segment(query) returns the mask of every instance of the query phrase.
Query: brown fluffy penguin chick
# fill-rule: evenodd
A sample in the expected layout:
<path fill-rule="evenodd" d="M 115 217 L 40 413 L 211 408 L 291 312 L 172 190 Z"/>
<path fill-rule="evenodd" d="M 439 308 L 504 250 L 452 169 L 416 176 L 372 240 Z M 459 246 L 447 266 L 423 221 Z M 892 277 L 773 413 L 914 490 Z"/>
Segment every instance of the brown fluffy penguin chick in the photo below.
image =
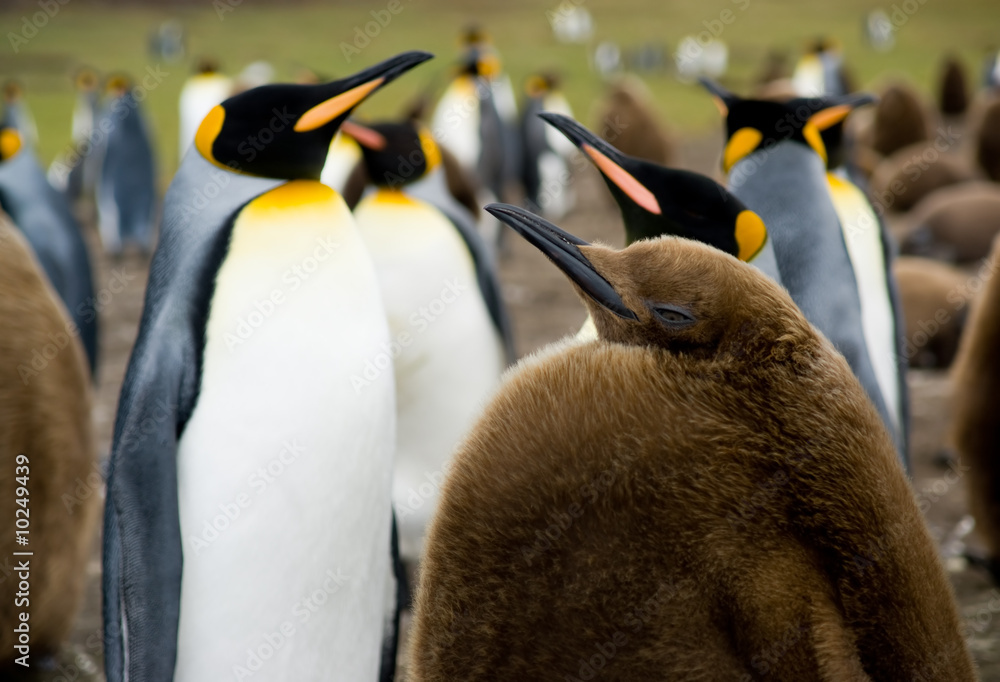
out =
<path fill-rule="evenodd" d="M 955 356 L 967 317 L 968 305 L 967 299 L 969 276 L 954 267 L 931 259 L 901 255 L 895 259 L 893 267 L 906 324 L 905 351 L 910 367 L 945 368 L 950 366 Z"/>
<path fill-rule="evenodd" d="M 932 142 L 923 142 L 900 149 L 890 156 L 878 162 L 871 176 L 869 192 L 873 205 L 884 210 L 896 212 L 905 212 L 917 205 L 923 199 L 939 189 L 971 180 L 974 176 L 972 168 L 963 156 L 951 152 L 946 137 Z"/>
<path fill-rule="evenodd" d="M 997 402 L 1000 397 L 1000 355 L 996 352 L 1000 339 L 1000 277 L 995 276 L 1000 263 L 1000 237 L 994 243 L 989 265 L 991 277 L 986 279 L 984 292 L 973 306 L 952 374 L 953 406 L 952 440 L 960 460 L 969 470 L 965 477 L 971 511 L 975 519 L 977 532 L 985 542 L 988 555 L 995 563 L 1000 557 L 1000 476 L 997 454 L 1000 449 L 1000 422 L 997 418 Z"/>
<path fill-rule="evenodd" d="M 21 613 L 28 613 L 30 648 L 28 663 L 34 665 L 40 656 L 54 652 L 68 633 L 76 615 L 83 587 L 87 557 L 94 535 L 100 496 L 98 488 L 90 487 L 85 494 L 77 489 L 94 476 L 96 460 L 91 421 L 91 391 L 89 371 L 80 342 L 66 332 L 72 323 L 20 233 L 0 215 L 0 491 L 0 517 L 3 527 L 0 537 L 0 554 L 13 570 L 0 584 L 0 673 L 25 652 L 15 650 L 19 635 L 13 630 L 21 621 Z M 17 518 L 27 519 L 28 545 L 16 545 Z M 22 578 L 29 581 L 27 602 L 15 603 L 16 593 L 23 589 Z M 23 506 L 16 503 L 18 487 L 27 487 L 27 501 Z M 28 572 L 22 576 L 17 570 L 20 561 L 29 561 Z M 13 556 L 17 551 L 32 551 L 34 556 Z"/>
<path fill-rule="evenodd" d="M 674 237 L 638 242 L 621 251 L 583 242 L 516 208 L 497 216 L 523 233 L 536 228 L 537 241 L 583 291 L 601 339 L 555 345 L 513 368 L 454 458 L 429 535 L 416 602 L 409 679 L 419 682 L 506 680 L 753 680 L 975 680 L 977 676 L 962 636 L 953 594 L 886 430 L 842 356 L 808 323 L 784 290 L 752 267 L 706 245 Z"/>
<path fill-rule="evenodd" d="M 970 99 L 964 66 L 956 55 L 949 55 L 943 60 L 939 88 L 939 111 L 946 116 L 959 116 L 965 113 L 968 108 Z"/>
<path fill-rule="evenodd" d="M 907 215 L 900 241 L 902 253 L 926 256 L 950 262 L 965 263 L 980 260 L 989 254 L 994 237 L 1000 232 L 1000 187 L 996 183 L 984 182 L 969 182 L 940 189 L 924 199 Z"/>
<path fill-rule="evenodd" d="M 887 87 L 882 94 L 876 107 L 872 143 L 873 149 L 886 157 L 902 148 L 928 138 L 928 121 L 921 96 L 911 87 L 901 83 L 896 83 Z"/>
<path fill-rule="evenodd" d="M 643 84 L 634 80 L 625 79 L 611 86 L 599 109 L 598 122 L 594 129 L 599 132 L 600 137 L 628 155 L 666 165 L 672 164 L 675 159 L 675 144 L 669 131 L 661 121 L 653 103 Z"/>
<path fill-rule="evenodd" d="M 1000 98 L 995 98 L 985 109 L 979 128 L 976 152 L 977 162 L 989 178 L 995 182 L 1000 182 Z"/>

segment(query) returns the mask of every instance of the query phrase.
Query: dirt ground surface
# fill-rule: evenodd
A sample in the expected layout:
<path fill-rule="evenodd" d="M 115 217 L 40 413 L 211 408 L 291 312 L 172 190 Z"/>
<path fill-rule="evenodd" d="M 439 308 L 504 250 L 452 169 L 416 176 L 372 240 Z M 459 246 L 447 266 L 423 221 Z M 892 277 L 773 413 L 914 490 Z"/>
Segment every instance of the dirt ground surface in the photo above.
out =
<path fill-rule="evenodd" d="M 137 330 L 148 271 L 148 261 L 137 254 L 113 261 L 101 256 L 90 220 L 85 216 L 97 266 L 95 283 L 101 308 L 101 358 L 94 418 L 103 459 L 109 450 L 119 391 Z M 913 414 L 912 445 L 915 491 L 923 503 L 931 532 L 946 551 L 967 507 L 960 466 L 951 469 L 939 463 L 949 424 L 949 381 L 945 372 L 911 371 L 909 378 Z M 576 332 L 586 315 L 567 279 L 537 251 L 511 232 L 505 235 L 501 271 L 504 294 L 515 324 L 518 352 L 523 355 L 565 335 Z M 71 638 L 55 660 L 34 669 L 24 680 L 55 682 L 104 680 L 101 639 L 99 528 L 87 568 L 86 596 Z M 983 679 L 1000 681 L 1000 592 L 980 569 L 966 566 L 959 558 L 947 562 L 968 632 L 969 642 Z M 559 222 L 562 227 L 583 238 L 620 246 L 623 241 L 620 219 L 608 193 L 594 171 L 587 167 L 575 173 L 573 187 L 579 197 L 574 211 Z M 689 141 L 683 146 L 681 165 L 716 176 L 720 144 L 713 138 Z M 112 295 L 111 282 L 124 281 L 124 291 Z M 404 667 L 398 679 L 405 679 L 405 650 L 399 655 Z"/>

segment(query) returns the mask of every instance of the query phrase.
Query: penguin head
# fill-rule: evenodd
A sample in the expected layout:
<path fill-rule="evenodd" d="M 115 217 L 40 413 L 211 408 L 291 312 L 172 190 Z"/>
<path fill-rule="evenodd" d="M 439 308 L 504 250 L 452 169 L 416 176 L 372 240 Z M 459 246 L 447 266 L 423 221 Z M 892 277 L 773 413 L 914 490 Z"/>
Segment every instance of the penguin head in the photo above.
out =
<path fill-rule="evenodd" d="M 502 68 L 498 54 L 491 46 L 482 44 L 468 46 L 459 62 L 458 70 L 461 74 L 476 77 L 481 77 L 489 80 L 494 78 L 500 74 Z"/>
<path fill-rule="evenodd" d="M 98 89 L 99 79 L 97 72 L 93 69 L 88 67 L 82 67 L 74 74 L 74 85 L 77 91 L 87 93 L 94 92 Z"/>
<path fill-rule="evenodd" d="M 122 73 L 116 73 L 109 76 L 105 84 L 105 90 L 106 94 L 109 98 L 114 99 L 124 96 L 132 89 L 133 85 L 132 79 L 126 74 Z"/>
<path fill-rule="evenodd" d="M 822 132 L 843 121 L 854 108 L 876 101 L 872 95 L 866 94 L 791 99 L 784 102 L 739 98 L 708 79 L 703 78 L 699 81 L 709 90 L 720 111 L 726 118 L 727 140 L 723 155 L 723 169 L 728 173 L 736 163 L 758 149 L 768 148 L 786 140 L 810 147 L 828 164 L 829 156 Z"/>
<path fill-rule="evenodd" d="M 3 83 L 2 90 L 4 103 L 8 105 L 18 103 L 23 95 L 23 88 L 19 80 L 13 79 L 8 79 Z"/>
<path fill-rule="evenodd" d="M 367 173 L 373 184 L 382 187 L 399 187 L 418 180 L 441 165 L 441 151 L 428 129 L 415 121 L 409 120 L 398 123 L 379 123 L 367 126 L 348 120 L 341 125 L 341 132 L 355 140 L 361 149 Z"/>
<path fill-rule="evenodd" d="M 415 66 L 431 58 L 429 53 L 414 51 L 401 54 L 347 78 L 319 85 L 277 84 L 260 86 L 231 97 L 212 109 L 201 123 L 195 137 L 195 146 L 202 156 L 215 165 L 239 173 L 279 179 L 319 179 L 333 137 L 352 110 L 373 92 Z"/>
<path fill-rule="evenodd" d="M 219 65 L 217 61 L 210 57 L 203 57 L 199 59 L 194 72 L 199 75 L 212 75 L 219 72 Z"/>
<path fill-rule="evenodd" d="M 559 76 L 551 72 L 540 72 L 529 77 L 525 83 L 525 89 L 526 95 L 530 98 L 541 98 L 558 89 L 560 84 L 560 80 Z"/>
<path fill-rule="evenodd" d="M 705 360 L 727 356 L 755 364 L 773 354 L 776 346 L 810 334 L 809 326 L 786 293 L 760 271 L 714 249 L 688 239 L 669 237 L 637 242 L 621 250 L 585 242 L 522 208 L 494 203 L 485 209 L 511 227 L 540 250 L 572 280 L 591 315 L 601 340 L 630 345 L 653 346 Z"/>
<path fill-rule="evenodd" d="M 4 163 L 18 154 L 22 148 L 23 144 L 21 136 L 17 129 L 8 125 L 0 125 L 0 164 Z"/>
<path fill-rule="evenodd" d="M 723 187 L 711 179 L 696 173 L 667 167 L 648 161 L 627 156 L 572 119 L 563 115 L 546 112 L 538 115 L 566 136 L 599 170 L 620 208 L 625 226 L 627 243 L 669 235 L 684 237 L 706 243 L 744 261 L 749 261 L 763 248 L 767 238 L 767 231 L 763 221 Z"/>

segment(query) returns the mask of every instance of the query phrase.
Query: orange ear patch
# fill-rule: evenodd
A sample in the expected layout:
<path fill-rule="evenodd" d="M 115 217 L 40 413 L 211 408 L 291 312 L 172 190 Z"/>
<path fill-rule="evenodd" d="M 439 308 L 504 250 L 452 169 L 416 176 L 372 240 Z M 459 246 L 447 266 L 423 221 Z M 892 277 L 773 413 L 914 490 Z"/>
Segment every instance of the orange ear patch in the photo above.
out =
<path fill-rule="evenodd" d="M 602 173 L 606 177 L 617 186 L 638 205 L 649 212 L 658 215 L 663 213 L 654 194 L 624 169 L 599 151 L 587 144 L 583 144 L 581 148 L 587 154 Z"/>

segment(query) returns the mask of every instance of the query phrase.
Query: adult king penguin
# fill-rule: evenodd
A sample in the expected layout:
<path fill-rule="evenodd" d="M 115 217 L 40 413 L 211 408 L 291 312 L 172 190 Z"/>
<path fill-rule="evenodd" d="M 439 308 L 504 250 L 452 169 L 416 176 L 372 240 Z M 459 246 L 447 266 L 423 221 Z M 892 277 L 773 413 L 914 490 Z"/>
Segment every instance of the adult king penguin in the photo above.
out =
<path fill-rule="evenodd" d="M 537 211 L 542 211 L 552 219 L 562 218 L 575 204 L 575 194 L 568 182 L 570 174 L 570 162 L 575 152 L 573 144 L 545 125 L 538 116 L 543 110 L 572 117 L 570 105 L 559 89 L 559 79 L 552 73 L 540 73 L 530 77 L 525 85 L 526 95 L 522 109 L 520 137 L 522 145 L 521 162 L 521 181 L 524 187 L 527 205 Z"/>
<path fill-rule="evenodd" d="M 729 176 L 729 190 L 763 218 L 772 238 L 781 281 L 805 315 L 845 357 L 891 432 L 902 460 L 909 467 L 898 402 L 892 410 L 875 369 L 875 361 L 895 366 L 896 357 L 885 358 L 886 347 L 870 348 L 866 336 L 858 281 L 828 182 L 826 166 L 827 154 L 820 129 L 836 122 L 834 112 L 871 102 L 869 95 L 822 98 L 798 98 L 783 102 L 741 99 L 706 79 L 701 79 L 726 117 L 727 141 L 723 155 L 723 167 Z"/>
<path fill-rule="evenodd" d="M 513 368 L 454 458 L 430 532 L 417 595 L 408 679 L 417 682 L 517 680 L 751 680 L 847 680 L 978 679 L 949 582 L 887 432 L 844 359 L 806 319 L 785 291 L 755 269 L 701 243 L 670 237 L 640 241 L 620 251 L 587 243 L 518 207 L 490 205 L 490 209 L 542 251 L 571 279 L 599 328 L 600 340 L 551 346 Z"/>
<path fill-rule="evenodd" d="M 66 330 L 70 337 L 80 337 L 92 374 L 96 373 L 98 350 L 98 319 L 88 250 L 65 196 L 50 185 L 32 149 L 22 144 L 21 134 L 12 127 L 0 127 L 0 205 L 27 240 L 50 283 L 66 307 L 72 325 Z"/>
<path fill-rule="evenodd" d="M 194 141 L 196 133 L 202 121 L 209 111 L 232 94 L 233 86 L 232 79 L 219 72 L 218 66 L 213 60 L 205 58 L 198 63 L 197 73 L 193 75 L 184 83 L 179 99 L 179 160 L 182 160 L 188 149 Z"/>
<path fill-rule="evenodd" d="M 104 540 L 104 618 L 108 680 L 226 679 L 265 670 L 271 679 L 369 680 L 392 675 L 395 660 L 391 552 L 391 480 L 395 422 L 393 379 L 385 372 L 357 394 L 351 385 L 379 347 L 390 342 L 376 274 L 349 210 L 337 193 L 318 182 L 330 141 L 350 111 L 373 92 L 432 55 L 410 51 L 340 81 L 319 85 L 267 85 L 233 96 L 208 113 L 168 192 L 162 237 L 153 258 L 142 321 L 120 399 L 109 473 Z"/>
<path fill-rule="evenodd" d="M 378 273 L 392 337 L 398 348 L 393 351 L 397 396 L 397 444 L 393 498 L 399 524 L 401 556 L 410 563 L 420 559 L 426 526 L 436 509 L 440 482 L 456 446 L 478 416 L 483 404 L 494 390 L 508 361 L 513 361 L 512 337 L 495 267 L 471 219 L 449 194 L 441 164 L 441 153 L 429 130 L 412 121 L 364 126 L 348 121 L 342 130 L 360 144 L 368 177 L 377 189 L 361 200 L 353 211 Z"/>
<path fill-rule="evenodd" d="M 96 188 L 99 230 L 104 249 L 110 254 L 119 254 L 124 246 L 132 243 L 145 253 L 151 250 L 156 214 L 156 193 L 154 152 L 148 124 L 133 93 L 131 80 L 123 75 L 110 77 L 107 88 L 109 98 L 101 123 L 108 131 L 100 162 L 100 171 Z"/>

